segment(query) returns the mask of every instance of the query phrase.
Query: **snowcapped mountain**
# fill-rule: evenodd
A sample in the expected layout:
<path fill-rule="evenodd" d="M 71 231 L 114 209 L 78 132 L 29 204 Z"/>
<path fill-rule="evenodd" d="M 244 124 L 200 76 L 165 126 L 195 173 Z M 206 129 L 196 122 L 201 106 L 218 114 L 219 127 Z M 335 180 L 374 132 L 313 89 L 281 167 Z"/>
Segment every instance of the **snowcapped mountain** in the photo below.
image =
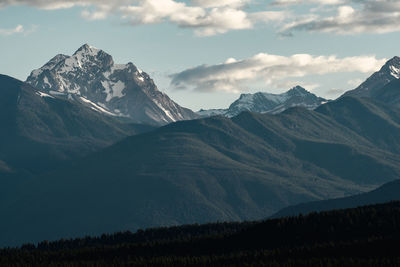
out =
<path fill-rule="evenodd" d="M 384 66 L 380 70 L 376 72 L 372 75 L 364 82 L 360 86 L 353 90 L 346 92 L 343 96 L 369 97 L 373 97 L 375 93 L 386 85 L 395 80 L 400 79 L 400 57 L 396 56 L 386 62 Z"/>
<path fill-rule="evenodd" d="M 239 99 L 232 103 L 228 109 L 200 110 L 197 114 L 204 117 L 219 115 L 230 117 L 234 117 L 244 111 L 249 111 L 259 113 L 270 113 L 274 114 L 282 112 L 291 107 L 301 106 L 311 110 L 326 102 L 328 100 L 316 96 L 300 86 L 297 86 L 284 93 L 280 94 L 275 94 L 259 92 L 254 94 L 242 94 Z"/>
<path fill-rule="evenodd" d="M 46 94 L 66 98 L 77 101 L 101 113 L 113 116 L 124 117 L 133 122 L 154 124 L 161 125 L 180 120 L 185 120 L 197 118 L 196 114 L 190 110 L 180 106 L 159 90 L 149 75 L 131 63 L 125 64 L 115 64 L 111 55 L 97 48 L 85 44 L 76 51 L 72 56 L 62 55 L 57 55 L 39 69 L 32 71 L 26 82 L 37 88 Z"/>

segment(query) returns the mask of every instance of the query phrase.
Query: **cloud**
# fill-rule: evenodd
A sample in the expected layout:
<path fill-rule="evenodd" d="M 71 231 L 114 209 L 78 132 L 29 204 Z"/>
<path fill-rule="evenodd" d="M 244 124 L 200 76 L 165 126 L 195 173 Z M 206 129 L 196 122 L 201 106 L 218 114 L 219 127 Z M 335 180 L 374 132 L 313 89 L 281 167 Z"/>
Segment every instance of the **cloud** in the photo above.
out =
<path fill-rule="evenodd" d="M 345 2 L 345 0 L 276 0 L 271 3 L 271 5 L 282 6 L 298 5 L 303 4 L 311 4 L 330 5 L 334 5 L 341 4 Z"/>
<path fill-rule="evenodd" d="M 151 24 L 160 23 L 166 21 L 172 22 L 180 27 L 187 28 L 194 28 L 197 35 L 206 36 L 224 33 L 230 30 L 248 29 L 252 27 L 253 25 L 246 12 L 242 10 L 234 8 L 229 5 L 225 6 L 208 9 L 198 6 L 189 6 L 182 2 L 178 2 L 171 0 L 145 0 L 139 5 L 132 5 L 119 8 L 130 21 L 133 24 Z"/>
<path fill-rule="evenodd" d="M 21 5 L 28 6 L 36 7 L 38 8 L 50 10 L 57 9 L 70 8 L 76 5 L 80 5 L 83 1 L 65 0 L 0 0 L 0 7 L 13 6 L 23 6 Z"/>
<path fill-rule="evenodd" d="M 283 11 L 266 11 L 256 12 L 249 14 L 249 18 L 253 21 L 254 24 L 259 23 L 263 23 L 267 24 L 272 22 L 277 23 L 281 22 L 287 19 L 292 16 L 292 12 L 285 10 Z"/>
<path fill-rule="evenodd" d="M 187 89 L 199 91 L 217 91 L 240 92 L 245 84 L 256 82 L 262 82 L 269 85 L 278 86 L 284 84 L 289 79 L 303 77 L 311 75 L 322 75 L 335 73 L 356 72 L 369 73 L 377 70 L 385 63 L 386 59 L 378 59 L 374 56 L 365 56 L 338 58 L 335 56 L 315 56 L 307 54 L 299 54 L 288 56 L 273 55 L 264 53 L 260 53 L 250 58 L 238 60 L 232 58 L 221 64 L 211 65 L 203 65 L 188 69 L 172 75 L 171 86 L 177 89 Z"/>
<path fill-rule="evenodd" d="M 246 4 L 250 2 L 250 0 L 217 0 L 219 1 L 213 0 L 192 0 L 192 3 L 195 5 L 208 8 L 217 7 L 222 7 L 226 6 L 235 7 L 242 7 Z"/>
<path fill-rule="evenodd" d="M 249 12 L 245 9 L 253 0 L 194 0 L 187 2 L 175 0 L 116 0 L 112 1 L 100 0 L 0 0 L 0 7 L 20 5 L 30 6 L 46 10 L 64 9 L 79 6 L 83 8 L 81 14 L 83 18 L 90 20 L 98 20 L 108 18 L 110 15 L 117 16 L 133 25 L 153 24 L 164 23 L 171 23 L 183 28 L 188 28 L 193 29 L 196 34 L 200 36 L 207 36 L 225 33 L 234 30 L 252 29 L 256 23 L 268 23 L 278 21 L 282 21 L 287 15 L 287 11 L 270 11 L 266 10 L 259 12 Z"/>
<path fill-rule="evenodd" d="M 362 0 L 345 0 L 346 4 L 337 6 L 336 11 L 334 15 L 318 14 L 311 14 L 308 18 L 299 16 L 294 21 L 286 23 L 281 29 L 281 34 L 291 36 L 293 32 L 298 31 L 320 32 L 331 33 L 346 35 L 350 34 L 373 33 L 380 34 L 400 31 L 400 1 L 394 0 Z"/>
<path fill-rule="evenodd" d="M 192 29 L 198 36 L 207 36 L 225 33 L 229 31 L 251 29 L 260 24 L 269 25 L 277 29 L 280 35 L 291 36 L 297 31 L 320 32 L 339 34 L 384 33 L 400 31 L 400 0 L 276 0 L 262 8 L 253 9 L 251 5 L 261 7 L 255 0 L 166 0 L 116 0 L 112 1 L 106 0 L 0 0 L 0 7 L 23 5 L 47 10 L 64 9 L 78 6 L 82 8 L 81 17 L 90 20 L 96 20 L 105 19 L 110 16 L 115 16 L 132 25 L 171 23 L 179 27 Z M 301 9 L 293 6 L 302 5 Z"/>
<path fill-rule="evenodd" d="M 18 33 L 23 33 L 24 31 L 24 27 L 21 25 L 19 25 L 14 28 L 10 29 L 4 29 L 0 28 L 0 36 L 6 36 Z"/>
<path fill-rule="evenodd" d="M 327 96 L 331 96 L 336 98 L 337 97 L 341 95 L 346 92 L 346 89 L 342 89 L 332 88 L 325 92 Z"/>
<path fill-rule="evenodd" d="M 353 87 L 359 86 L 363 81 L 362 79 L 354 79 L 350 80 L 346 83 L 349 85 Z"/>

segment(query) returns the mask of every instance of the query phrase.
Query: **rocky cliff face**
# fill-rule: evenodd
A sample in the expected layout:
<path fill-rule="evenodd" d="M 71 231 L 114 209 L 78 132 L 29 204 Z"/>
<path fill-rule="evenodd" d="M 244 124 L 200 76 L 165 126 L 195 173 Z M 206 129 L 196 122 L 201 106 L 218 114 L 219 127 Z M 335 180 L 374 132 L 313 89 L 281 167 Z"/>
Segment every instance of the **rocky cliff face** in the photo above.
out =
<path fill-rule="evenodd" d="M 50 95 L 68 98 L 86 105 L 99 112 L 112 116 L 123 117 L 132 122 L 154 124 L 161 125 L 180 120 L 197 119 L 197 115 L 190 110 L 180 106 L 159 90 L 150 76 L 131 63 L 125 64 L 115 64 L 111 55 L 97 48 L 85 44 L 81 47 L 71 56 L 57 55 L 42 67 L 33 71 L 27 79 L 27 83 Z"/>

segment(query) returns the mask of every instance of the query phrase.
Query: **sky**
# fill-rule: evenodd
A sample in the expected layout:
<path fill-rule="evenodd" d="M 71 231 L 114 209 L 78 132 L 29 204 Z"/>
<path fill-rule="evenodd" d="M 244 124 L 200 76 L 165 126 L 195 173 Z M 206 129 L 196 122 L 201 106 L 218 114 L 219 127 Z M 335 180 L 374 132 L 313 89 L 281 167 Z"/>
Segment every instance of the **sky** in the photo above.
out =
<path fill-rule="evenodd" d="M 40 67 L 58 53 L 71 55 L 82 45 L 86 43 L 101 49 L 113 56 L 115 62 L 120 64 L 131 62 L 151 76 L 160 89 L 181 105 L 193 109 L 225 108 L 243 93 L 265 92 L 281 93 L 298 84 L 319 96 L 332 99 L 357 86 L 392 57 L 400 54 L 397 50 L 400 39 L 400 0 L 274 0 L 270 1 L 250 0 L 77 0 L 0 0 L 0 73 L 25 80 L 32 70 Z"/>

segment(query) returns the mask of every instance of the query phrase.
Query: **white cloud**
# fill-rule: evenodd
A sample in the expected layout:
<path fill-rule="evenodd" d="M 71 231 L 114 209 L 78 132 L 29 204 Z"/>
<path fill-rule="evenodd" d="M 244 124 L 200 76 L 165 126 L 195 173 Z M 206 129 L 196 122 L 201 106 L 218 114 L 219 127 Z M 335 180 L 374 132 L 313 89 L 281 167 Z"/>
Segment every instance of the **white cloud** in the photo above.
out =
<path fill-rule="evenodd" d="M 277 0 L 272 2 L 272 5 L 283 6 L 297 5 L 304 4 L 311 4 L 330 5 L 334 5 L 341 4 L 345 2 L 345 0 Z"/>
<path fill-rule="evenodd" d="M 263 23 L 267 24 L 273 22 L 277 23 L 285 20 L 292 16 L 292 12 L 285 10 L 283 11 L 266 11 L 256 12 L 249 14 L 250 19 L 252 19 L 253 23 Z"/>
<path fill-rule="evenodd" d="M 291 35 L 292 32 L 297 31 L 322 32 L 340 34 L 376 33 L 380 34 L 400 31 L 400 1 L 396 0 L 367 0 L 363 1 L 359 0 L 345 0 L 343 4 L 337 6 L 335 15 L 319 14 L 314 14 L 310 18 L 299 17 L 293 21 L 285 24 L 280 31 L 285 35 Z"/>
<path fill-rule="evenodd" d="M 229 59 L 224 63 L 215 65 L 203 65 L 188 69 L 171 76 L 172 80 L 171 83 L 172 87 L 179 89 L 190 89 L 200 91 L 218 91 L 239 92 L 244 85 L 254 82 L 261 81 L 265 84 L 271 85 L 277 87 L 288 82 L 287 79 L 298 78 L 313 75 L 322 75 L 335 73 L 356 72 L 368 73 L 375 71 L 385 63 L 386 59 L 378 59 L 374 56 L 365 56 L 338 58 L 335 56 L 315 56 L 307 54 L 298 54 L 286 57 L 286 56 L 275 55 L 260 53 L 250 58 L 241 60 Z"/>
<path fill-rule="evenodd" d="M 8 29 L 4 29 L 0 28 L 0 35 L 6 36 L 18 33 L 23 33 L 24 31 L 24 27 L 21 25 L 19 25 L 14 28 Z"/>
<path fill-rule="evenodd" d="M 194 28 L 198 35 L 206 36 L 224 33 L 230 30 L 235 30 L 251 28 L 252 24 L 244 11 L 229 7 L 222 7 L 207 9 L 197 6 L 188 6 L 181 2 L 176 2 L 172 0 L 144 0 L 138 6 L 133 5 L 120 8 L 124 15 L 134 24 L 151 24 L 160 23 L 164 21 L 169 21 L 181 27 L 188 28 Z"/>
<path fill-rule="evenodd" d="M 76 6 L 80 6 L 85 9 L 81 13 L 82 17 L 89 20 L 95 20 L 104 19 L 111 15 L 115 15 L 126 21 L 133 25 L 153 24 L 169 22 L 183 28 L 192 28 L 198 36 L 207 36 L 225 33 L 232 30 L 240 30 L 252 28 L 257 22 L 268 23 L 272 21 L 281 21 L 285 12 L 274 11 L 252 12 L 246 12 L 246 6 L 253 0 L 222 0 L 218 1 L 206 0 L 193 0 L 188 3 L 176 0 L 116 0 L 112 1 L 100 0 L 0 0 L 0 7 L 15 5 L 25 5 L 47 10 L 70 8 Z"/>
<path fill-rule="evenodd" d="M 349 85 L 353 87 L 359 86 L 363 81 L 362 79 L 354 79 L 350 80 L 346 83 Z"/>
<path fill-rule="evenodd" d="M 335 98 L 341 95 L 347 91 L 346 89 L 342 89 L 333 88 L 329 89 L 329 90 L 325 92 L 327 96 L 330 96 Z"/>
<path fill-rule="evenodd" d="M 395 32 L 400 31 L 400 0 L 276 0 L 256 10 L 248 8 L 254 5 L 260 7 L 261 5 L 254 0 L 127 0 L 0 0 L 0 8 L 13 5 L 25 5 L 47 10 L 62 9 L 79 6 L 83 9 L 81 13 L 83 17 L 89 20 L 95 20 L 104 19 L 111 15 L 116 16 L 133 25 L 165 23 L 171 23 L 183 28 L 192 28 L 197 35 L 205 36 L 221 34 L 234 30 L 252 29 L 259 24 L 269 25 L 277 28 L 280 34 L 290 36 L 296 31 L 321 32 L 340 34 L 381 33 Z M 292 6 L 302 4 L 301 8 Z"/>
<path fill-rule="evenodd" d="M 195 5 L 207 8 L 218 7 L 230 6 L 231 7 L 241 7 L 250 2 L 250 0 L 206 0 L 192 0 L 192 3 Z"/>

